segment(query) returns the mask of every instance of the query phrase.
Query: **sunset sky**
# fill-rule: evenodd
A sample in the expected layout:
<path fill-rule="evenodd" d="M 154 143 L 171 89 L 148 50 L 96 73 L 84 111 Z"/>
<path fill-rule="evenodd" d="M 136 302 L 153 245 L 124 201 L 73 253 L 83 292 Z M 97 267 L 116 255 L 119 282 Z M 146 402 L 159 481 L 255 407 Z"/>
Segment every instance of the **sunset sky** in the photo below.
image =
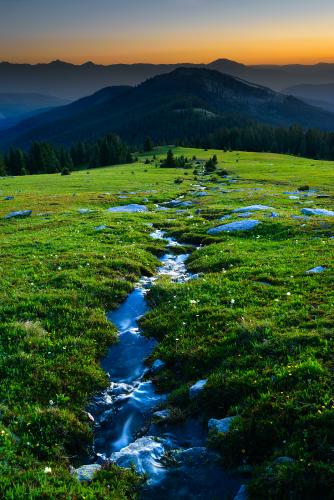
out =
<path fill-rule="evenodd" d="M 89 60 L 103 64 L 141 62 L 208 62 L 220 57 L 227 58 L 250 64 L 265 63 L 313 63 L 321 61 L 334 62 L 334 0 L 118 0 L 0 0 L 0 60 L 4 61 L 37 63 L 58 59 L 79 63 Z"/>

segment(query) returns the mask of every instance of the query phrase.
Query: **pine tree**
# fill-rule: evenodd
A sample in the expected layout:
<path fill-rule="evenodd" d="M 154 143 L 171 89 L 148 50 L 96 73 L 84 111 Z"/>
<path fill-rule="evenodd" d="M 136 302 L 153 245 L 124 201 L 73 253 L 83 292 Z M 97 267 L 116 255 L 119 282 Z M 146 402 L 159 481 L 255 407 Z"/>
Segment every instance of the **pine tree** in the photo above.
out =
<path fill-rule="evenodd" d="M 150 152 L 152 151 L 154 146 L 152 141 L 150 137 L 148 137 L 145 139 L 144 146 L 144 151 L 146 152 Z"/>
<path fill-rule="evenodd" d="M 6 167 L 5 160 L 1 152 L 0 153 L 0 176 L 5 176 L 6 174 Z"/>

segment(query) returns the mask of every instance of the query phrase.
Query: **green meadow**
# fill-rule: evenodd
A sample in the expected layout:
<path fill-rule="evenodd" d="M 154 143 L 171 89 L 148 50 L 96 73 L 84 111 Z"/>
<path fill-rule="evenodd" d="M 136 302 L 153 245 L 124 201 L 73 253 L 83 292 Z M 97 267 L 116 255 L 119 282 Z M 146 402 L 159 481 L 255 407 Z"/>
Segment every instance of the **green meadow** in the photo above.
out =
<path fill-rule="evenodd" d="M 82 464 L 92 443 L 92 424 L 85 409 L 92 395 L 106 386 L 108 379 L 98 364 L 102 355 L 117 338 L 115 329 L 106 319 L 106 313 L 121 303 L 142 275 L 154 275 L 165 242 L 151 239 L 152 225 L 176 237 L 182 243 L 195 245 L 186 266 L 200 277 L 185 284 L 175 284 L 162 277 L 149 292 L 151 310 L 141 321 L 144 334 L 160 340 L 151 360 L 162 358 L 167 366 L 154 377 L 159 390 L 171 392 L 167 404 L 178 420 L 197 413 L 205 419 L 238 416 L 229 432 L 209 434 L 209 445 L 221 453 L 223 465 L 244 475 L 251 499 L 332 497 L 334 482 L 334 289 L 333 285 L 334 217 L 302 216 L 301 208 L 334 209 L 334 163 L 266 153 L 229 152 L 174 148 L 175 156 L 196 157 L 190 169 L 160 168 L 158 161 L 168 150 L 160 147 L 134 164 L 74 172 L 67 177 L 58 174 L 0 178 L 0 303 L 0 381 L 0 497 L 8 499 L 33 498 L 124 499 L 138 497 L 142 480 L 132 471 L 111 466 L 98 473 L 92 482 L 83 485 L 70 475 L 70 467 Z M 220 218 L 239 208 L 256 204 L 269 205 L 273 210 L 256 212 L 251 216 L 262 223 L 250 231 L 209 235 L 208 229 L 240 219 L 237 214 L 222 222 Z M 106 208 L 131 203 L 145 204 L 150 211 L 136 214 L 109 213 Z M 181 196 L 193 206 L 159 211 L 156 205 Z M 209 381 L 198 398 L 189 401 L 189 386 L 205 377 Z M 203 175 L 202 162 L 217 154 L 218 174 Z M 13 210 L 33 210 L 30 218 L 4 219 Z M 305 272 L 319 265 L 326 269 L 317 275 Z M 199 184 L 206 187 L 207 196 L 199 197 Z M 229 173 L 227 179 L 219 174 L 219 169 Z M 311 191 L 294 192 L 307 185 Z"/>

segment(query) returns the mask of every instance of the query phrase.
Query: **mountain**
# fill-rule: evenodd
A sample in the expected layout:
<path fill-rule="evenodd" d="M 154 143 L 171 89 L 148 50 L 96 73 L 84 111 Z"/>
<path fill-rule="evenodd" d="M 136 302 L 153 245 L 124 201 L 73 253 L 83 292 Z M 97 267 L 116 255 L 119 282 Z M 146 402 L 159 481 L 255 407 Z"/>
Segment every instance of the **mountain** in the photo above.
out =
<path fill-rule="evenodd" d="M 241 126 L 252 121 L 276 125 L 285 126 L 297 123 L 306 127 L 316 127 L 328 130 L 334 130 L 334 115 L 309 105 L 291 96 L 287 96 L 268 89 L 213 70 L 189 68 L 178 68 L 170 73 L 152 78 L 136 87 L 123 86 L 106 88 L 90 96 L 63 107 L 58 108 L 26 120 L 11 129 L 0 134 L 0 146 L 7 148 L 11 145 L 26 147 L 34 140 L 45 140 L 58 144 L 68 145 L 79 140 L 93 140 L 110 132 L 118 133 L 122 138 L 133 144 L 141 143 L 145 136 L 149 135 L 156 141 L 169 141 L 201 136 L 224 126 Z"/>
<path fill-rule="evenodd" d="M 307 102 L 311 104 L 333 112 L 334 110 L 334 83 L 327 83 L 329 84 L 309 85 L 300 85 L 294 86 L 284 89 L 284 93 L 288 95 L 292 95 Z"/>
<path fill-rule="evenodd" d="M 7 128 L 14 125 L 25 118 L 29 117 L 55 107 L 64 105 L 70 102 L 67 100 L 52 96 L 32 93 L 0 93 L 0 129 Z"/>
<path fill-rule="evenodd" d="M 108 86 L 137 85 L 154 76 L 168 73 L 179 67 L 200 68 L 212 69 L 261 85 L 280 91 L 288 87 L 304 84 L 320 85 L 334 81 L 334 64 L 322 63 L 311 65 L 246 65 L 225 59 L 219 59 L 207 65 L 196 65 L 188 63 L 176 64 L 127 64 L 99 65 L 89 62 L 80 65 L 76 65 L 57 60 L 47 64 L 15 64 L 7 62 L 0 63 L 0 92 L 30 92 L 54 95 L 67 99 L 74 100 L 97 91 L 102 88 Z"/>

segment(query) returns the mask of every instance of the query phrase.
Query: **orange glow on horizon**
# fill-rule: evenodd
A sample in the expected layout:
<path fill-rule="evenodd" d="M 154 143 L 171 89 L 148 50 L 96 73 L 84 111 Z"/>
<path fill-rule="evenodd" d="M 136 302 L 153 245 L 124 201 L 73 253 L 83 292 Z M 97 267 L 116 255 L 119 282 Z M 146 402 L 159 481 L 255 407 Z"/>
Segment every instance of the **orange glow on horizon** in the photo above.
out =
<path fill-rule="evenodd" d="M 212 33 L 203 32 L 201 37 L 195 38 L 194 35 L 183 38 L 178 35 L 173 37 L 173 42 L 166 43 L 165 37 L 141 37 L 136 43 L 131 39 L 116 40 L 108 37 L 98 38 L 50 38 L 42 40 L 37 38 L 27 42 L 23 40 L 11 49 L 10 53 L 0 48 L 0 60 L 4 61 L 35 64 L 48 62 L 58 59 L 76 64 L 81 64 L 90 60 L 98 64 L 165 63 L 208 63 L 220 58 L 224 58 L 245 64 L 313 64 L 321 62 L 334 62 L 334 36 L 313 37 L 291 36 L 280 39 L 277 35 L 263 34 L 257 39 L 248 39 L 247 35 L 232 37 L 230 33 L 226 38 L 218 41 L 213 38 Z"/>

